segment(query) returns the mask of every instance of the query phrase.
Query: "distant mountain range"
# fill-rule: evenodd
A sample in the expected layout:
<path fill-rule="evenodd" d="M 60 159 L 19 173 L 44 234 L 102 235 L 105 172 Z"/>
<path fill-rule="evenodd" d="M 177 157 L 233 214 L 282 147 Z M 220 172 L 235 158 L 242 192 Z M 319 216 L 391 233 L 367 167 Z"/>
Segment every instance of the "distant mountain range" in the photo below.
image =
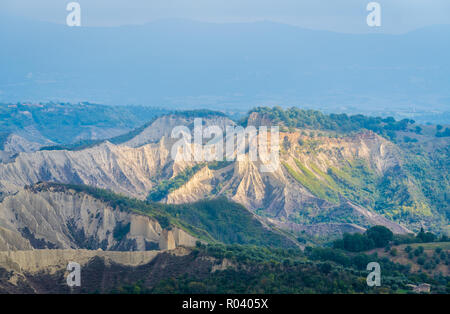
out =
<path fill-rule="evenodd" d="M 93 140 L 109 138 L 125 133 L 146 123 L 157 116 L 171 111 L 165 109 L 139 106 L 109 106 L 87 103 L 72 104 L 66 103 L 41 103 L 30 103 L 0 104 L 0 150 L 14 151 L 13 147 L 4 150 L 5 141 L 10 134 L 14 134 L 40 145 L 70 144 L 87 140 Z M 19 151 L 27 151 L 27 149 L 19 149 Z"/>
<path fill-rule="evenodd" d="M 226 24 L 203 23 L 184 20 L 163 20 L 140 26 L 129 26 L 105 28 L 72 28 L 62 25 L 28 21 L 4 16 L 0 20 L 0 39 L 3 47 L 0 52 L 0 102 L 35 101 L 57 100 L 62 101 L 91 101 L 109 104 L 138 104 L 176 108 L 194 108 L 205 107 L 244 111 L 256 105 L 300 105 L 335 112 L 362 112 L 385 116 L 416 117 L 417 121 L 443 123 L 449 123 L 450 86 L 450 26 L 429 27 L 401 35 L 371 34 L 360 35 L 308 30 L 270 22 Z"/>

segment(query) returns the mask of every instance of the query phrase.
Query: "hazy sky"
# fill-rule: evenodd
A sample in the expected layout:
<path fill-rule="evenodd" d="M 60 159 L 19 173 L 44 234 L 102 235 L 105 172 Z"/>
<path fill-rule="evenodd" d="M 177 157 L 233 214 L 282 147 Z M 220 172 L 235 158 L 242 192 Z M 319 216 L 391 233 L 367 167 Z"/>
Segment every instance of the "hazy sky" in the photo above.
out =
<path fill-rule="evenodd" d="M 366 7 L 371 0 L 78 0 L 82 9 L 82 26 L 113 26 L 127 24 L 142 24 L 156 19 L 171 18 L 185 18 L 203 21 L 220 22 L 234 22 L 268 20 L 286 23 L 309 28 L 331 30 L 341 32 L 369 32 L 374 30 L 367 26 L 366 21 L 367 12 Z M 450 24 L 450 0 L 378 0 L 382 7 L 382 27 L 376 31 L 399 33 L 429 25 L 438 24 Z M 34 19 L 59 23 L 64 23 L 67 13 L 64 8 L 71 0 L 0 0 L 0 12 L 4 14 L 22 16 Z"/>

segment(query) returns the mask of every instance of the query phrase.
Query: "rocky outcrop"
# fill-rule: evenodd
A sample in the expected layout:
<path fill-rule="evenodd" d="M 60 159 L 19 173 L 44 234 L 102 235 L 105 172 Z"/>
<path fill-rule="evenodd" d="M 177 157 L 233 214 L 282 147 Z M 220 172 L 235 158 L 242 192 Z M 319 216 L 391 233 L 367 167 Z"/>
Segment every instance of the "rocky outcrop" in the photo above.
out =
<path fill-rule="evenodd" d="M 170 193 L 165 202 L 170 203 L 180 203 L 196 201 L 212 195 L 224 195 L 253 211 L 260 212 L 281 222 L 298 221 L 296 217 L 301 216 L 305 217 L 305 224 L 317 225 L 316 217 L 326 217 L 333 226 L 329 231 L 322 228 L 317 229 L 325 234 L 339 234 L 343 230 L 357 231 L 373 225 L 383 225 L 389 228 L 395 233 L 406 233 L 410 232 L 407 228 L 389 220 L 380 215 L 341 196 L 337 203 L 332 203 L 316 195 L 306 186 L 299 182 L 287 171 L 286 167 L 281 166 L 273 172 L 264 173 L 260 171 L 260 161 L 250 161 L 247 153 L 242 159 L 225 168 L 217 170 L 202 169 L 180 188 Z M 314 140 L 314 149 L 306 148 L 301 145 L 301 132 L 281 134 L 289 140 L 289 148 L 281 154 L 281 163 L 301 172 L 296 163 L 299 162 L 315 176 L 312 180 L 326 184 L 328 178 L 324 177 L 330 167 L 339 169 L 344 165 L 348 165 L 356 160 L 364 162 L 374 174 L 381 176 L 388 170 L 401 165 L 401 161 L 398 149 L 393 144 L 371 132 L 367 132 L 343 138 L 337 138 L 325 137 Z M 361 228 L 346 228 L 351 225 Z M 306 137 L 302 141 L 313 140 Z"/>
<path fill-rule="evenodd" d="M 0 251 L 21 250 L 29 250 L 33 248 L 29 241 L 23 237 L 20 233 L 1 227 L 0 228 Z"/>
<path fill-rule="evenodd" d="M 176 139 L 171 139 L 172 129 L 177 126 L 186 126 L 193 128 L 195 118 L 188 118 L 178 115 L 169 115 L 156 119 L 153 123 L 131 139 L 120 145 L 115 145 L 107 141 L 90 148 L 72 151 L 66 150 L 47 150 L 30 153 L 22 152 L 12 160 L 9 154 L 1 157 L 9 163 L 0 164 L 0 191 L 14 193 L 24 186 L 34 184 L 41 181 L 78 184 L 83 184 L 110 190 L 144 200 L 153 186 L 161 180 L 170 178 L 186 168 L 193 165 L 193 162 L 171 159 L 171 148 Z M 203 127 L 218 125 L 224 128 L 228 125 L 235 125 L 232 121 L 225 117 L 216 116 L 203 119 Z"/>
<path fill-rule="evenodd" d="M 17 154 L 24 152 L 31 152 L 39 150 L 42 147 L 43 143 L 33 142 L 28 140 L 16 134 L 9 134 L 3 142 L 0 142 L 0 163 L 7 163 L 13 161 Z"/>
<path fill-rule="evenodd" d="M 42 146 L 42 143 L 32 142 L 22 137 L 15 134 L 11 134 L 4 143 L 3 146 L 3 150 L 7 152 L 15 153 L 26 152 L 31 152 L 39 150 Z"/>
<path fill-rule="evenodd" d="M 46 249 L 42 250 L 6 251 L 0 253 L 0 267 L 18 272 L 36 273 L 42 271 L 53 273 L 58 270 L 65 269 L 69 262 L 75 262 L 83 266 L 94 257 L 102 257 L 109 261 L 128 266 L 136 266 L 148 263 L 158 255 L 160 251 L 128 252 L 119 252 L 92 250 L 76 249 L 77 250 L 69 249 L 64 250 L 58 249 L 53 250 Z"/>
<path fill-rule="evenodd" d="M 173 250 L 136 252 L 122 252 L 79 250 L 40 250 L 0 252 L 0 294 L 7 293 L 96 293 L 110 293 L 114 291 L 122 290 L 127 284 L 132 286 L 138 282 L 145 283 L 146 288 L 150 289 L 164 280 L 185 275 L 198 275 L 203 278 L 209 276 L 213 268 L 221 269 L 223 265 L 228 266 L 230 264 L 219 259 L 205 259 L 194 254 L 190 254 L 191 250 L 184 248 L 178 248 Z M 75 262 L 81 265 L 80 277 L 81 281 L 81 287 L 68 287 L 66 279 L 70 272 L 66 270 L 69 262 Z"/>
<path fill-rule="evenodd" d="M 97 146 L 79 151 L 40 151 L 32 153 L 22 153 L 12 163 L 0 164 L 0 188 L 9 192 L 14 192 L 24 186 L 33 184 L 42 181 L 49 181 L 63 183 L 83 184 L 111 190 L 142 199 L 146 197 L 149 190 L 155 185 L 153 180 L 162 177 L 161 170 L 171 162 L 168 150 L 163 143 L 144 146 L 136 149 L 123 146 L 118 146 L 107 142 Z"/>
<path fill-rule="evenodd" d="M 63 191 L 53 191 L 49 189 L 36 189 L 26 188 L 13 195 L 7 196 L 0 204 L 0 249 L 6 250 L 41 249 L 45 248 L 58 249 L 89 249 L 141 251 L 150 250 L 171 249 L 181 246 L 195 246 L 196 239 L 183 230 L 176 228 L 169 230 L 163 229 L 157 221 L 146 216 L 119 210 L 87 194 L 71 190 Z"/>
<path fill-rule="evenodd" d="M 213 187 L 210 180 L 214 178 L 213 173 L 208 167 L 204 167 L 199 171 L 184 185 L 178 189 L 172 192 L 168 195 L 166 199 L 166 203 L 171 204 L 175 204 L 188 203 L 192 202 L 209 197 L 214 187 Z"/>

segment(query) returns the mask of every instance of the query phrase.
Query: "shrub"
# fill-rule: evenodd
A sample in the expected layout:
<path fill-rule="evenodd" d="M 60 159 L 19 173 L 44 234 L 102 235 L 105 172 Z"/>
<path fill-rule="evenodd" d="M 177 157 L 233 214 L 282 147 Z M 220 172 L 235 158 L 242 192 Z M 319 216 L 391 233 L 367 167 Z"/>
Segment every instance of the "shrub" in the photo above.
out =
<path fill-rule="evenodd" d="M 420 265 L 424 265 L 426 260 L 425 261 L 425 257 L 422 256 L 417 259 L 417 263 Z"/>
<path fill-rule="evenodd" d="M 420 256 L 422 253 L 423 255 L 424 249 L 422 246 L 420 246 L 414 250 L 414 255 L 416 256 Z"/>
<path fill-rule="evenodd" d="M 428 261 L 424 264 L 424 268 L 427 270 L 430 270 L 435 268 L 436 266 L 432 261 Z"/>

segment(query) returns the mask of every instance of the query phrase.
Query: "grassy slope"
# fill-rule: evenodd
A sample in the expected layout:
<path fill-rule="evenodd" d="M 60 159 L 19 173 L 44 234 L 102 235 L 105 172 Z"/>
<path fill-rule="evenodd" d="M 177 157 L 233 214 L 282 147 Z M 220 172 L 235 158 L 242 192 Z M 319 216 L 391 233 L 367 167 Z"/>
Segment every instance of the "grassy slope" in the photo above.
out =
<path fill-rule="evenodd" d="M 347 161 L 339 167 L 329 167 L 327 172 L 323 172 L 313 163 L 304 164 L 294 158 L 295 168 L 285 163 L 283 165 L 292 177 L 319 198 L 334 204 L 339 204 L 339 196 L 343 196 L 357 204 L 374 210 L 384 215 L 390 219 L 406 223 L 414 229 L 420 229 L 420 222 L 424 223 L 427 229 L 437 232 L 445 227 L 445 216 L 448 205 L 448 161 L 444 161 L 449 152 L 444 150 L 433 159 L 424 153 L 414 155 L 406 150 L 402 168 L 393 169 L 382 176 L 377 175 L 363 160 L 356 159 Z"/>
<path fill-rule="evenodd" d="M 390 247 L 396 250 L 396 255 L 392 257 L 391 253 L 383 248 L 371 250 L 367 254 L 377 253 L 380 258 L 385 257 L 396 263 L 404 265 L 411 265 L 411 271 L 415 273 L 423 272 L 433 276 L 441 273 L 445 276 L 450 276 L 450 271 L 449 266 L 446 261 L 439 258 L 440 254 L 436 255 L 434 250 L 437 248 L 441 248 L 447 255 L 446 259 L 450 262 L 450 242 L 434 242 L 432 243 L 424 243 L 404 244 Z M 435 257 L 438 256 L 439 262 L 434 269 L 428 269 L 418 263 L 418 256 L 413 255 L 412 259 L 404 249 L 408 246 L 412 247 L 412 252 L 419 247 L 423 247 L 425 255 L 420 255 L 425 257 L 425 261 L 435 260 Z"/>
<path fill-rule="evenodd" d="M 283 164 L 290 174 L 300 183 L 308 189 L 311 193 L 320 198 L 335 204 L 339 204 L 339 194 L 355 202 L 364 206 L 374 207 L 377 194 L 375 183 L 376 177 L 361 160 L 348 161 L 346 165 L 342 165 L 339 169 L 335 167 L 330 167 L 326 173 L 322 171 L 313 163 L 309 163 L 307 167 L 298 160 L 294 159 L 297 169 L 294 169 L 287 164 Z"/>
<path fill-rule="evenodd" d="M 288 172 L 298 181 L 318 197 L 335 204 L 339 194 L 365 207 L 373 209 L 389 218 L 406 224 L 414 230 L 418 230 L 422 224 L 427 229 L 438 232 L 447 228 L 450 215 L 448 208 L 450 194 L 448 187 L 450 183 L 449 142 L 426 132 L 426 126 L 421 132 L 425 135 L 418 135 L 417 130 L 418 126 L 411 120 L 396 121 L 392 118 L 378 118 L 359 115 L 352 116 L 331 114 L 327 115 L 317 111 L 295 108 L 283 109 L 279 107 L 270 108 L 266 107 L 259 107 L 251 111 L 259 114 L 262 119 L 280 125 L 291 132 L 296 131 L 304 133 L 306 129 L 313 133 L 334 132 L 339 135 L 347 136 L 365 130 L 370 130 L 397 144 L 401 151 L 402 166 L 391 170 L 382 177 L 378 176 L 365 165 L 357 160 L 349 160 L 347 164 L 343 164 L 338 168 L 330 168 L 327 173 L 323 173 L 313 164 L 303 165 L 296 160 L 296 167 L 284 165 Z M 315 154 L 315 140 L 309 140 L 299 144 L 311 154 Z M 403 143 L 400 137 L 406 136 L 422 138 L 415 143 Z M 248 117 L 242 120 L 243 125 L 248 122 Z"/>

